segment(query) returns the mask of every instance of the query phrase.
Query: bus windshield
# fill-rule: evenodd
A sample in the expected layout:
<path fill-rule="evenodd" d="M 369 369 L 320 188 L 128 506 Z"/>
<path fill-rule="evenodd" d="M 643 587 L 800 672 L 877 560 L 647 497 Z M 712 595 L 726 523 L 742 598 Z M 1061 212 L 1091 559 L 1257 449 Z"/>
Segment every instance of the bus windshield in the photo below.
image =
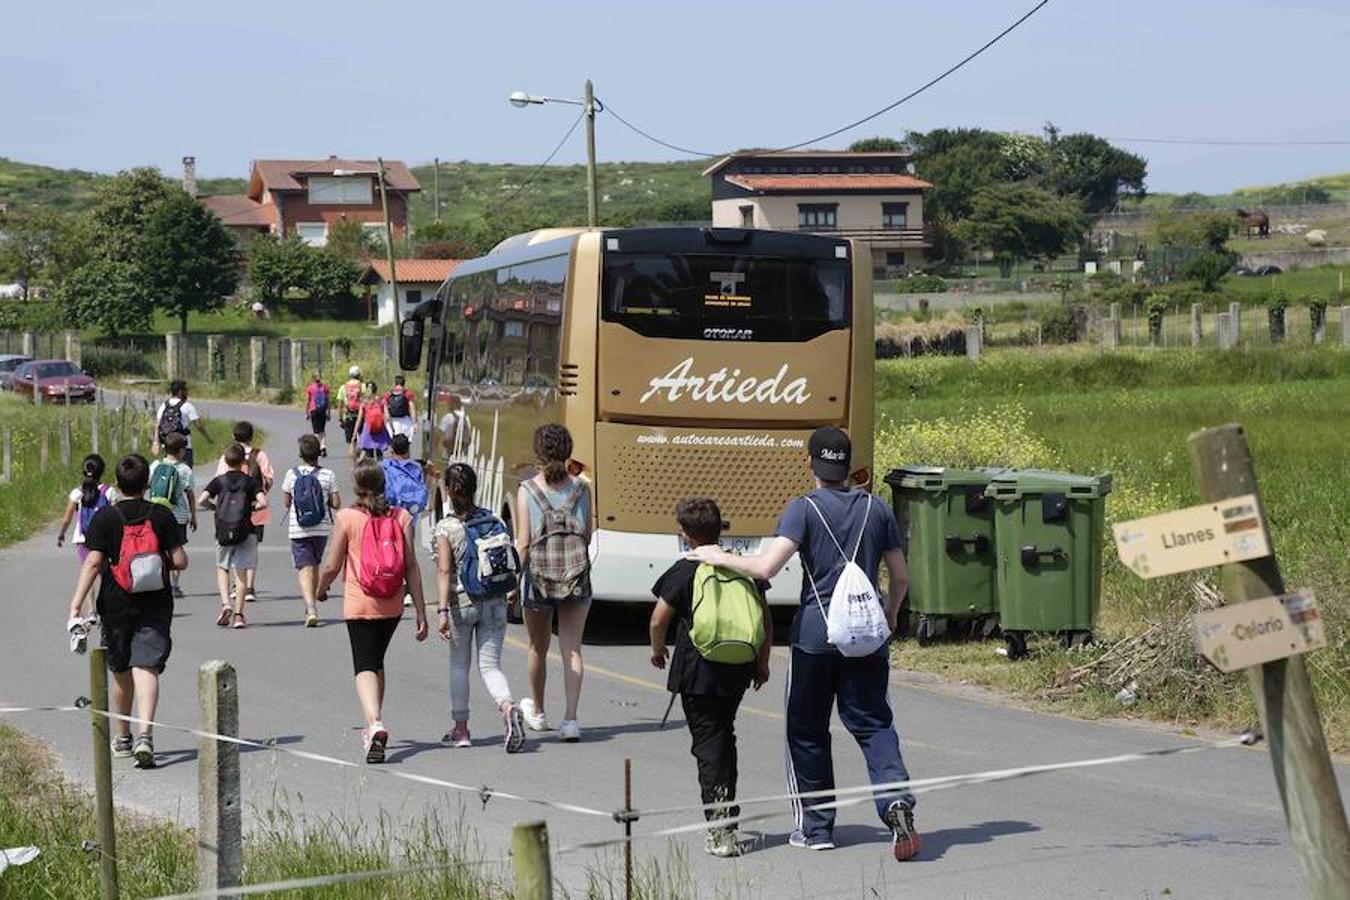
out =
<path fill-rule="evenodd" d="M 604 257 L 602 319 L 620 324 L 644 336 L 666 338 L 801 342 L 850 325 L 848 295 L 849 263 L 842 259 L 785 258 L 716 252 L 607 252 Z"/>

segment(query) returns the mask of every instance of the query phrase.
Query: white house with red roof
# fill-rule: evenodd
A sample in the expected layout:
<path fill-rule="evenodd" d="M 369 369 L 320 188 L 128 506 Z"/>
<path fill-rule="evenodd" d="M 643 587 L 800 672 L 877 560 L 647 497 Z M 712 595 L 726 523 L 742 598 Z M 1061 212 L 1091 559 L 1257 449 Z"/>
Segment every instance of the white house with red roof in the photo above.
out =
<path fill-rule="evenodd" d="M 913 175 L 908 152 L 868 152 L 804 150 L 779 152 L 742 152 L 722 158 L 702 172 L 712 179 L 713 226 L 795 230 L 866 240 L 872 248 L 876 273 L 895 276 L 922 265 L 924 250 L 931 246 L 931 237 L 924 225 L 924 192 L 933 186 Z"/>
<path fill-rule="evenodd" d="M 395 260 L 395 272 L 403 318 L 423 303 L 432 299 L 436 291 L 457 266 L 461 260 L 408 258 Z M 379 325 L 392 323 L 394 319 L 393 286 L 391 282 L 388 262 L 384 259 L 371 259 L 357 282 L 365 287 L 365 299 L 368 318 L 375 318 Z"/>

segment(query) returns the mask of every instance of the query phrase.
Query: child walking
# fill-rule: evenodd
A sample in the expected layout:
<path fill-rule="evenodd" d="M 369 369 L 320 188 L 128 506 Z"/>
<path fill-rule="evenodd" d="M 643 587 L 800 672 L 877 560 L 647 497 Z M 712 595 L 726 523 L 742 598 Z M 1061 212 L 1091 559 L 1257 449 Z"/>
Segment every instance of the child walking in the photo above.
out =
<path fill-rule="evenodd" d="M 215 532 L 217 545 L 217 583 L 221 604 L 217 625 L 239 629 L 246 628 L 247 622 L 244 612 L 245 592 L 230 592 L 230 573 L 233 569 L 237 581 L 242 584 L 245 570 L 256 569 L 258 557 L 258 538 L 252 520 L 253 512 L 266 505 L 266 496 L 260 481 L 246 470 L 246 451 L 239 442 L 230 442 L 221 458 L 226 470 L 206 485 L 201 507 L 214 511 Z"/>
<path fill-rule="evenodd" d="M 320 466 L 321 442 L 314 434 L 299 438 L 300 464 L 287 471 L 283 483 L 283 503 L 288 512 L 288 532 L 293 560 L 305 608 L 305 627 L 316 627 L 319 623 L 316 601 L 319 566 L 332 531 L 332 511 L 340 509 L 341 502 L 334 472 Z"/>
<path fill-rule="evenodd" d="M 188 532 L 197 530 L 197 520 L 193 469 L 183 459 L 187 446 L 187 437 L 180 433 L 169 433 L 163 441 L 165 456 L 151 465 L 148 493 L 149 501 L 166 506 L 172 511 L 179 530 L 180 545 L 187 546 Z M 178 598 L 185 596 L 179 584 L 180 571 L 174 569 L 171 573 L 173 597 Z"/>
<path fill-rule="evenodd" d="M 680 697 L 691 739 L 691 752 L 696 760 L 703 804 L 729 804 L 704 811 L 709 825 L 704 848 L 712 857 L 738 857 L 742 851 L 735 825 L 718 825 L 719 821 L 739 816 L 739 808 L 734 805 L 738 777 L 735 717 L 747 687 L 758 689 L 769 680 L 769 656 L 772 644 L 772 621 L 763 593 L 764 586 L 731 572 L 681 558 L 660 577 L 652 589 L 656 601 L 650 623 L 651 664 L 660 670 L 667 667 L 666 639 L 670 625 L 678 620 L 674 653 L 669 662 L 668 689 Z M 711 499 L 698 498 L 681 501 L 675 514 L 684 538 L 694 547 L 718 543 L 723 525 L 719 506 Z M 705 604 L 718 612 L 695 625 L 695 610 Z"/>
<path fill-rule="evenodd" d="M 251 516 L 252 530 L 258 544 L 264 540 L 265 528 L 270 522 L 270 508 L 267 497 L 274 483 L 275 472 L 266 452 L 259 447 L 254 446 L 255 430 L 250 421 L 238 421 L 233 428 L 233 439 L 243 448 L 245 455 L 245 471 L 259 483 L 263 498 L 262 505 L 253 507 Z M 256 554 L 253 566 L 241 568 L 231 597 L 241 593 L 246 602 L 255 602 L 257 598 L 257 583 Z M 225 474 L 229 467 L 222 456 L 217 467 L 217 476 Z"/>
<path fill-rule="evenodd" d="M 353 455 L 359 458 L 378 460 L 389 447 L 390 434 L 387 428 L 386 411 L 383 400 L 379 394 L 377 385 L 372 380 L 366 387 L 370 399 L 365 401 L 360 408 L 354 427 L 354 432 L 357 436 L 353 443 Z"/>
<path fill-rule="evenodd" d="M 450 646 L 450 679 L 453 727 L 441 740 L 444 745 L 463 748 L 471 745 L 469 726 L 470 669 L 476 642 L 480 675 L 503 721 L 505 752 L 518 753 L 525 744 L 525 724 L 500 665 L 507 624 L 506 596 L 517 585 L 521 567 L 504 522 L 476 503 L 477 476 L 473 469 L 464 463 L 448 466 L 443 479 L 452 511 L 437 524 L 434 532 L 438 579 L 438 633 Z"/>
<path fill-rule="evenodd" d="M 86 534 L 93 518 L 99 510 L 116 502 L 120 498 L 115 489 L 101 482 L 107 465 L 99 454 L 89 454 L 82 463 L 83 481 L 68 494 L 68 504 L 57 534 L 57 547 L 63 547 L 70 524 L 76 525 L 72 541 L 81 567 L 87 559 Z M 87 637 L 98 618 L 92 613 L 93 589 L 92 584 L 83 598 L 76 614 L 70 617 L 67 628 L 70 635 L 72 652 L 83 653 L 87 650 Z"/>
<path fill-rule="evenodd" d="M 378 464 L 363 461 L 354 468 L 353 476 L 356 504 L 336 514 L 333 532 L 319 576 L 316 592 L 318 601 L 325 601 L 329 588 L 341 573 L 344 580 L 343 607 L 352 654 L 356 692 L 365 722 L 363 739 L 366 763 L 383 763 L 390 733 L 381 718 L 385 692 L 385 653 L 403 614 L 402 597 L 406 589 L 414 597 L 415 641 L 425 641 L 428 631 L 421 576 L 412 538 L 411 517 L 404 509 L 391 508 L 385 496 L 384 471 Z"/>

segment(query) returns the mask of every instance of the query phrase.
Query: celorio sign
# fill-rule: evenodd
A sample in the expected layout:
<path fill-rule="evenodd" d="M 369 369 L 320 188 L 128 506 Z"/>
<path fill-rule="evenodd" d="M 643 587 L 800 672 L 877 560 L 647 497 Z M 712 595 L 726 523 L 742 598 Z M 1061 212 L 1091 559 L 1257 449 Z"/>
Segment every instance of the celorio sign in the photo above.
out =
<path fill-rule="evenodd" d="M 1305 590 L 1279 596 L 1264 598 L 1195 614 L 1197 650 L 1222 671 L 1231 672 L 1318 649 L 1326 645 L 1324 627 L 1313 593 Z"/>
<path fill-rule="evenodd" d="M 805 377 L 788 378 L 788 364 L 783 364 L 777 372 L 768 377 L 743 376 L 739 368 L 728 369 L 724 366 L 706 375 L 691 375 L 694 361 L 691 356 L 678 363 L 667 375 L 650 378 L 648 390 L 640 397 L 640 403 L 645 403 L 654 397 L 661 397 L 670 402 L 676 402 L 686 394 L 692 400 L 706 403 L 771 404 L 805 404 L 811 396 Z"/>
<path fill-rule="evenodd" d="M 1255 495 L 1246 495 L 1114 525 L 1113 529 L 1119 557 L 1124 565 L 1141 577 L 1151 578 L 1268 556 L 1270 552 L 1268 539 L 1260 517 Z"/>

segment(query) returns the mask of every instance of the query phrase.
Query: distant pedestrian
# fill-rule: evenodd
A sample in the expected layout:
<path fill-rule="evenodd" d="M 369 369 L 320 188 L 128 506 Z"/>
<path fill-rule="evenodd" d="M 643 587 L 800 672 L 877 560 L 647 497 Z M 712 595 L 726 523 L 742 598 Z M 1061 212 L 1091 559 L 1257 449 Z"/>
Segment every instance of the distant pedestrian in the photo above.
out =
<path fill-rule="evenodd" d="M 349 378 L 342 386 L 342 412 L 341 425 L 344 433 L 345 443 L 350 446 L 354 444 L 356 436 L 356 425 L 361 409 L 363 398 L 364 385 L 361 379 L 361 370 L 359 366 L 352 365 L 349 370 Z"/>
<path fill-rule="evenodd" d="M 169 572 L 187 569 L 188 556 L 179 542 L 180 533 L 170 509 L 143 499 L 149 480 L 149 462 L 137 453 L 119 460 L 115 473 L 121 499 L 114 505 L 101 508 L 89 525 L 85 535 L 86 556 L 69 605 L 70 618 L 76 618 L 96 577 L 100 579 L 97 608 L 108 667 L 113 675 L 111 711 L 130 717 L 134 698 L 139 734 L 133 739 L 128 720 L 116 720 L 112 751 L 116 757 L 134 757 L 137 768 L 153 768 L 156 763 L 152 732 L 159 693 L 159 680 L 170 654 L 174 600 L 170 589 Z"/>
<path fill-rule="evenodd" d="M 330 416 L 331 398 L 329 386 L 323 380 L 320 372 L 316 369 L 312 374 L 312 380 L 306 388 L 306 419 L 310 424 L 312 431 L 318 438 L 321 457 L 327 457 L 326 436 L 326 427 Z"/>
<path fill-rule="evenodd" d="M 352 653 L 356 692 L 366 722 L 363 737 L 366 763 L 383 763 L 389 734 L 381 716 L 386 687 L 385 653 L 404 612 L 401 599 L 406 589 L 414 597 L 415 641 L 425 641 L 428 631 L 421 576 L 412 539 L 411 518 L 406 511 L 390 507 L 386 498 L 383 469 L 375 463 L 360 462 L 352 472 L 356 504 L 337 513 L 331 540 L 319 573 L 316 598 L 323 602 L 332 583 L 342 574 L 344 582 L 343 607 Z"/>
<path fill-rule="evenodd" d="M 556 609 L 563 668 L 566 707 L 558 732 L 563 741 L 576 742 L 582 737 L 576 716 L 585 668 L 580 647 L 591 602 L 589 543 L 591 538 L 593 508 L 589 483 L 568 471 L 574 440 L 562 424 L 547 424 L 536 429 L 532 444 L 540 465 L 538 473 L 522 483 L 516 497 L 517 546 L 525 573 L 522 604 L 530 643 L 528 669 L 532 696 L 520 702 L 525 722 L 533 731 L 545 731 L 549 726 L 544 705 L 548 655 L 554 614 Z"/>
<path fill-rule="evenodd" d="M 738 770 L 735 718 L 746 689 L 752 685 L 757 691 L 768 681 L 773 622 L 763 592 L 767 585 L 754 583 L 743 576 L 681 558 L 662 575 L 651 589 L 656 601 L 650 621 L 651 663 L 658 669 L 667 668 L 666 638 L 672 623 L 676 623 L 675 649 L 669 665 L 668 690 L 679 695 L 692 742 L 690 751 L 696 760 L 703 804 L 728 804 L 704 810 L 709 826 L 705 841 L 705 852 L 717 857 L 738 857 L 742 851 L 735 823 L 721 824 L 739 816 L 739 807 L 730 804 L 736 798 Z M 682 536 L 692 547 L 718 545 L 722 529 L 722 513 L 713 499 L 697 498 L 682 501 L 675 512 Z M 704 618 L 696 619 L 696 610 L 704 610 Z"/>
<path fill-rule="evenodd" d="M 266 504 L 266 495 L 256 473 L 247 468 L 247 453 L 239 442 L 230 442 L 221 458 L 226 470 L 206 485 L 201 507 L 213 511 L 217 552 L 217 584 L 221 606 L 216 625 L 242 629 L 248 624 L 244 613 L 245 595 L 241 590 L 231 591 L 230 576 L 232 570 L 239 584 L 243 584 L 246 570 L 256 569 L 258 557 L 258 537 L 252 519 L 252 513 Z"/>
<path fill-rule="evenodd" d="M 334 472 L 319 465 L 320 445 L 315 435 L 303 435 L 299 440 L 300 464 L 287 471 L 282 484 L 283 502 L 288 512 L 288 532 L 293 560 L 305 609 L 305 626 L 312 627 L 318 626 L 317 595 L 318 572 L 333 525 L 333 512 L 342 506 Z"/>
<path fill-rule="evenodd" d="M 387 426 L 387 413 L 376 383 L 372 381 L 365 386 L 368 399 L 362 403 L 354 428 L 358 438 L 353 446 L 354 455 L 367 459 L 378 460 L 389 447 L 390 436 Z"/>
<path fill-rule="evenodd" d="M 73 523 L 75 528 L 72 542 L 76 549 L 79 565 L 83 566 L 88 554 L 85 535 L 95 515 L 102 509 L 117 502 L 120 497 L 116 489 L 102 482 L 105 471 L 105 462 L 99 454 L 89 454 L 82 462 L 83 479 L 80 485 L 70 491 L 66 510 L 59 527 L 57 538 L 57 547 L 64 546 L 67 531 Z M 92 614 L 93 588 L 92 582 L 78 612 L 70 618 L 67 626 L 71 640 L 71 651 L 78 653 L 86 652 L 87 636 L 98 619 Z"/>
<path fill-rule="evenodd" d="M 400 374 L 394 377 L 395 384 L 386 395 L 384 399 L 388 419 L 387 427 L 391 436 L 406 435 L 410 441 L 415 437 L 415 408 L 413 394 L 405 387 L 405 376 Z"/>
<path fill-rule="evenodd" d="M 180 531 L 180 544 L 185 547 L 188 543 L 188 532 L 197 530 L 196 502 L 193 469 L 182 459 L 186 449 L 186 439 L 183 435 L 175 433 L 167 436 L 164 442 L 164 456 L 151 465 L 148 492 L 148 499 L 171 509 Z M 179 572 L 173 571 L 172 576 L 172 591 L 175 598 L 180 598 L 184 595 L 179 583 Z"/>
<path fill-rule="evenodd" d="M 834 776 L 829 733 L 832 706 L 837 706 L 840 719 L 861 747 L 873 785 L 908 780 L 888 696 L 889 656 L 886 642 L 868 656 L 846 656 L 827 639 L 827 605 L 852 561 L 880 597 L 877 574 L 883 560 L 889 575 L 884 614 L 892 632 L 909 580 L 897 524 L 889 506 L 865 490 L 850 490 L 851 441 L 841 429 L 821 426 L 808 442 L 809 463 L 817 488 L 790 503 L 779 521 L 776 536 L 764 542 L 758 554 L 738 557 L 711 543 L 694 549 L 690 557 L 767 581 L 799 553 L 803 570 L 800 604 L 791 629 L 792 644 L 787 693 L 788 789 L 794 794 L 833 790 Z M 905 790 L 876 793 L 874 799 L 879 817 L 892 833 L 892 852 L 897 861 L 909 860 L 920 851 L 921 839 L 913 824 L 914 795 Z M 788 840 L 791 846 L 815 850 L 832 850 L 835 813 L 829 795 L 792 801 L 797 827 Z"/>
<path fill-rule="evenodd" d="M 182 461 L 190 466 L 195 465 L 192 446 L 192 434 L 194 430 L 200 432 L 207 441 L 213 441 L 198 409 L 188 399 L 188 390 L 185 380 L 174 380 L 170 386 L 170 395 L 157 409 L 151 449 L 152 455 L 157 456 L 161 453 L 164 440 L 170 433 L 179 433 L 185 436 L 187 444 Z"/>
<path fill-rule="evenodd" d="M 386 496 L 391 505 L 407 510 L 412 517 L 414 543 L 417 544 L 419 520 L 427 508 L 428 493 L 425 470 L 420 462 L 410 458 L 409 437 L 403 434 L 396 434 L 390 440 L 389 455 L 380 462 L 385 474 Z M 404 606 L 411 606 L 411 595 L 405 595 Z"/>
<path fill-rule="evenodd" d="M 259 483 L 263 496 L 263 504 L 253 507 L 251 518 L 254 536 L 259 546 L 264 541 L 266 527 L 270 522 L 270 509 L 268 495 L 274 483 L 275 473 L 272 463 L 264 450 L 254 445 L 255 430 L 251 422 L 244 420 L 236 423 L 233 428 L 233 440 L 243 447 L 245 454 L 245 471 Z M 257 567 L 255 562 L 254 566 L 241 569 L 242 580 L 236 584 L 232 594 L 242 593 L 245 602 L 255 602 L 257 598 Z M 223 456 L 218 463 L 216 475 L 221 476 L 229 469 Z"/>
<path fill-rule="evenodd" d="M 443 480 L 452 509 L 435 527 L 434 540 L 438 579 L 438 632 L 450 645 L 451 730 L 442 738 L 442 744 L 459 748 L 471 746 L 469 727 L 470 668 L 476 644 L 479 672 L 503 722 L 505 751 L 518 753 L 525 744 L 525 724 L 500 665 L 507 624 L 506 596 L 517 586 L 521 565 L 505 524 L 496 515 L 476 504 L 477 478 L 473 468 L 459 462 L 448 467 Z"/>

